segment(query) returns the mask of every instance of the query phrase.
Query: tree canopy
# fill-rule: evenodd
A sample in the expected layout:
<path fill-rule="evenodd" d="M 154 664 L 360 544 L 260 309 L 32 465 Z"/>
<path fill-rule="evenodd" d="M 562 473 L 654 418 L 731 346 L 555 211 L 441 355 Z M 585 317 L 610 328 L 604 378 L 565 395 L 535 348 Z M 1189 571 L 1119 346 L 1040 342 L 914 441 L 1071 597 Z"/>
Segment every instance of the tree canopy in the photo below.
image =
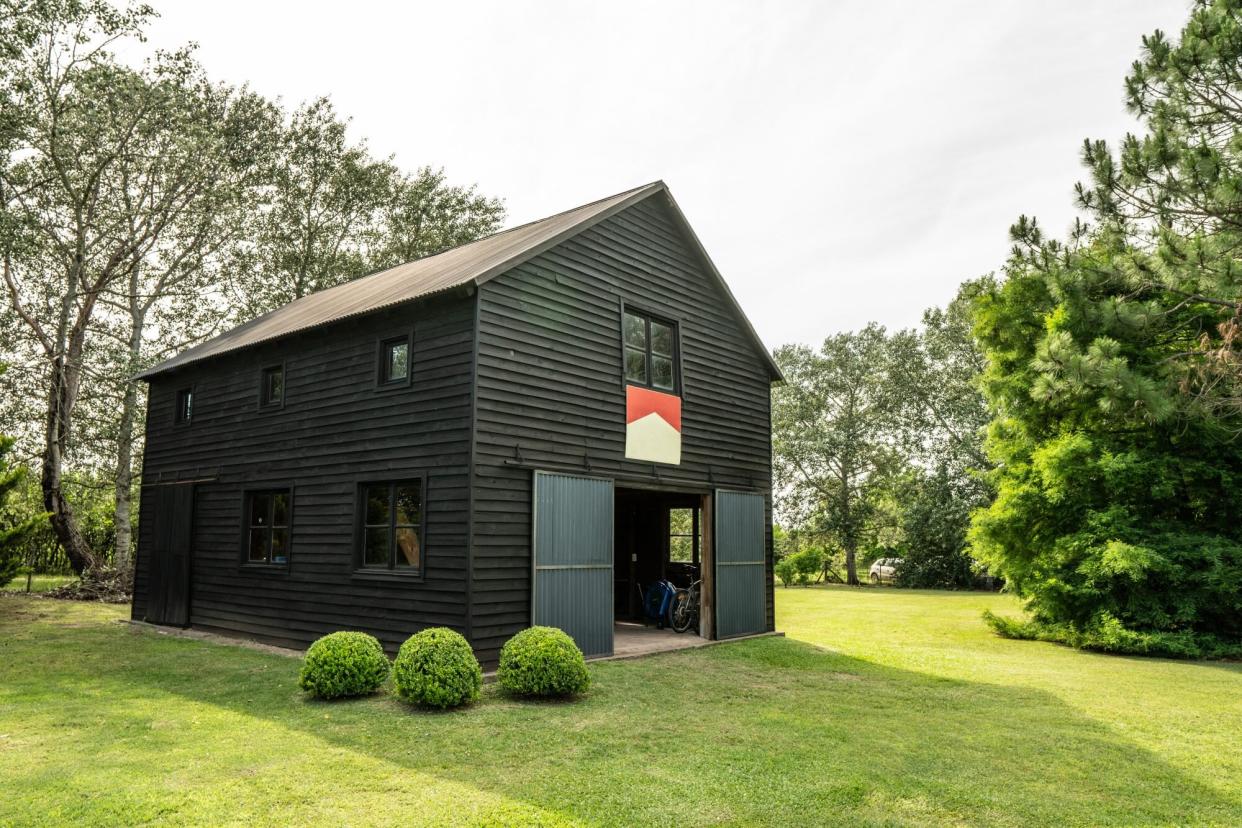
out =
<path fill-rule="evenodd" d="M 1236 343 L 1240 296 L 1236 252 L 1242 239 L 1242 144 L 1239 140 L 1242 92 L 1242 19 L 1237 2 L 1198 2 L 1177 44 L 1158 32 L 1144 39 L 1144 53 L 1126 80 L 1130 108 L 1144 123 L 1145 134 L 1126 136 L 1116 153 L 1104 142 L 1088 141 L 1083 154 L 1092 179 L 1076 191 L 1092 222 L 1079 224 L 1066 242 L 1044 238 L 1035 221 L 1022 217 L 1011 231 L 1016 245 L 1002 281 L 977 299 L 975 329 L 987 359 L 983 387 L 994 414 L 987 442 L 997 500 L 977 514 L 970 534 L 974 547 L 1029 602 L 1031 625 L 996 624 L 1005 631 L 1109 649 L 1188 655 L 1242 652 L 1242 451 Z"/>

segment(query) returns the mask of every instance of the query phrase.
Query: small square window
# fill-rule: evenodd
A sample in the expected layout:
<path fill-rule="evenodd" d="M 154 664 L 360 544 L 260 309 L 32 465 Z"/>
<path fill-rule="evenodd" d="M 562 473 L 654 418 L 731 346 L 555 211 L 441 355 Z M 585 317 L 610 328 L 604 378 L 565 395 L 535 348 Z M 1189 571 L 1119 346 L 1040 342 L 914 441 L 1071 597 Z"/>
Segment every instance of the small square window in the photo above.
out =
<path fill-rule="evenodd" d="M 402 337 L 383 341 L 381 349 L 380 374 L 380 383 L 385 385 L 405 383 L 409 379 L 410 365 L 410 342 L 408 337 Z"/>
<path fill-rule="evenodd" d="M 262 373 L 260 398 L 262 407 L 278 407 L 283 404 L 284 384 L 284 369 L 282 365 L 265 368 Z"/>
<path fill-rule="evenodd" d="M 176 423 L 187 423 L 191 421 L 193 410 L 193 388 L 184 388 L 179 390 L 176 397 L 175 418 Z"/>
<path fill-rule="evenodd" d="M 244 561 L 253 564 L 287 565 L 289 558 L 291 515 L 291 494 L 288 489 L 247 492 L 245 496 L 245 519 L 246 523 Z"/>
<path fill-rule="evenodd" d="M 626 309 L 623 314 L 622 331 L 623 368 L 625 381 L 630 384 L 639 385 L 666 392 L 677 393 L 677 340 L 675 327 L 673 323 L 640 314 Z"/>

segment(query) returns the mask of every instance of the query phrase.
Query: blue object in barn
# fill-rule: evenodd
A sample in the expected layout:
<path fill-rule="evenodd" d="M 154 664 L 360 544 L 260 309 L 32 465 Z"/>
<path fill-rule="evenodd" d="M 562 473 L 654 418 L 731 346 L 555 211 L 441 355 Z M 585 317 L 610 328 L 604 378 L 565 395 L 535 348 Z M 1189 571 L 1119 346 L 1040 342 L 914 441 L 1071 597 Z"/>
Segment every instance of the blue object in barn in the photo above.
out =
<path fill-rule="evenodd" d="M 656 621 L 658 628 L 662 628 L 667 624 L 671 625 L 670 610 L 676 589 L 668 580 L 661 580 L 654 583 L 647 589 L 643 604 L 644 614 L 647 619 Z"/>

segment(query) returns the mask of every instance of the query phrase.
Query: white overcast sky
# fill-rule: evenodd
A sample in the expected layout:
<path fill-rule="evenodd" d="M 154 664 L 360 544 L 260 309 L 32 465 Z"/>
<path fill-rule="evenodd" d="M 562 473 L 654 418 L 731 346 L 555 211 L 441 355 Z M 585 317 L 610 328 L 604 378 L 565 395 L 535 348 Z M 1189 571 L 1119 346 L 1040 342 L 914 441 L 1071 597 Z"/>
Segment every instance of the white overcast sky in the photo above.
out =
<path fill-rule="evenodd" d="M 1176 34 L 1188 13 L 1187 0 L 979 0 L 975 2 L 744 2 L 661 0 L 657 2 L 275 2 L 271 0 L 154 0 L 162 16 L 151 28 L 151 45 L 167 48 L 194 40 L 212 77 L 250 86 L 291 106 L 324 93 L 352 120 L 353 134 L 405 167 L 444 166 L 450 180 L 505 198 L 512 226 L 657 179 L 665 180 L 766 343 L 808 342 L 876 320 L 893 329 L 917 324 L 923 308 L 948 301 L 958 282 L 999 268 L 1008 251 L 1007 228 L 1021 212 L 1038 216 L 1048 230 L 1062 232 L 1073 219 L 1072 186 L 1082 175 L 1077 152 L 1084 137 L 1116 139 L 1135 126 L 1123 106 L 1123 79 L 1144 35 L 1157 28 Z"/>

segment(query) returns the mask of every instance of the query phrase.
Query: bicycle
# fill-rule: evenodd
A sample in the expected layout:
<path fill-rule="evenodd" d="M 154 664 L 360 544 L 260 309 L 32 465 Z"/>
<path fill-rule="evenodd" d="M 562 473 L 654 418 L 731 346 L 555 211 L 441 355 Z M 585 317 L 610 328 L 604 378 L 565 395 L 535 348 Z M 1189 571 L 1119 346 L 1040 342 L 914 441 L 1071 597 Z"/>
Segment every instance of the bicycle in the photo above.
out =
<path fill-rule="evenodd" d="M 698 631 L 701 596 L 701 580 L 694 580 L 688 589 L 678 589 L 673 597 L 669 614 L 671 618 L 673 630 L 678 633 L 683 633 L 693 628 Z"/>

